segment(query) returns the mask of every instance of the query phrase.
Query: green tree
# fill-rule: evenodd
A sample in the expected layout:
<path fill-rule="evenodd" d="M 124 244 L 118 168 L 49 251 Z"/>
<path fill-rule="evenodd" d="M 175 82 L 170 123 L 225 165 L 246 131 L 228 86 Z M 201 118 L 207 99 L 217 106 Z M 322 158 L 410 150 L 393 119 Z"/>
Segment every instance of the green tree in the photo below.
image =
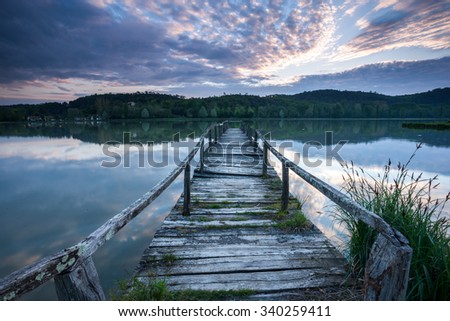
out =
<path fill-rule="evenodd" d="M 80 117 L 82 115 L 80 110 L 77 108 L 68 108 L 67 112 L 67 116 L 69 119 L 73 119 L 77 117 Z"/>
<path fill-rule="evenodd" d="M 202 106 L 199 111 L 198 113 L 198 117 L 203 118 L 204 118 L 208 117 L 208 113 L 205 107 L 203 106 Z"/>
<path fill-rule="evenodd" d="M 147 108 L 143 108 L 145 109 L 142 109 L 141 114 L 141 118 L 149 118 L 150 116 L 150 114 Z"/>

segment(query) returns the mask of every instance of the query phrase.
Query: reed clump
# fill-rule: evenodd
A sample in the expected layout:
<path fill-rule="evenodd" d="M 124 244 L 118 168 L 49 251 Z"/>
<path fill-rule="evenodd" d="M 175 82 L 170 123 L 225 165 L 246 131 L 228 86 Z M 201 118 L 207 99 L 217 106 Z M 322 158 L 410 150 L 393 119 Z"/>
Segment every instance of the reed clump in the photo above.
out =
<path fill-rule="evenodd" d="M 381 217 L 389 224 L 403 234 L 409 241 L 413 251 L 407 295 L 408 300 L 450 300 L 450 266 L 449 257 L 450 251 L 449 220 L 442 215 L 443 210 L 450 197 L 450 192 L 443 198 L 433 198 L 432 193 L 439 185 L 437 176 L 430 178 L 424 178 L 422 174 L 417 175 L 411 172 L 408 167 L 422 145 L 418 144 L 416 149 L 409 159 L 405 164 L 398 163 L 395 167 L 389 160 L 382 173 L 374 176 L 355 166 L 353 162 L 344 165 L 344 189 L 353 200 Z M 376 237 L 376 231 L 356 219 L 349 213 L 340 209 L 336 212 L 338 220 L 343 223 L 351 234 L 347 248 L 354 272 L 361 277 Z"/>

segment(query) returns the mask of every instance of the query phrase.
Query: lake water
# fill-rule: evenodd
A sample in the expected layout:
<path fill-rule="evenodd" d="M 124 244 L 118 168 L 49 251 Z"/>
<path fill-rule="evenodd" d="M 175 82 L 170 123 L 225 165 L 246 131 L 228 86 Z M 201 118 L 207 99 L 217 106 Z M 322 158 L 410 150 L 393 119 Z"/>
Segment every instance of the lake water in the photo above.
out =
<path fill-rule="evenodd" d="M 29 126 L 25 124 L 0 124 L 0 243 L 0 278 L 45 256 L 77 243 L 114 215 L 144 194 L 166 176 L 175 166 L 171 145 L 163 142 L 171 141 L 177 132 L 182 139 L 195 133 L 199 134 L 208 126 L 208 122 L 194 121 L 157 121 L 153 122 L 125 122 L 93 124 L 70 124 L 47 126 Z M 370 173 L 380 172 L 389 158 L 395 163 L 405 162 L 414 151 L 417 142 L 423 142 L 423 146 L 412 161 L 410 168 L 415 172 L 423 172 L 425 177 L 439 176 L 440 185 L 435 194 L 442 197 L 450 190 L 450 133 L 445 131 L 401 129 L 401 121 L 381 120 L 267 120 L 255 122 L 256 127 L 270 133 L 274 145 L 287 144 L 284 154 L 294 160 L 296 152 L 303 152 L 308 145 L 308 159 L 300 158 L 299 164 L 320 178 L 337 187 L 341 185 L 343 171 L 339 163 L 334 159 L 327 165 L 325 132 L 333 131 L 333 143 L 328 145 L 331 149 L 340 140 L 348 141 L 338 152 L 345 162 L 350 160 Z M 96 252 L 94 259 L 103 286 L 107 294 L 116 287 L 117 281 L 129 277 L 153 235 L 180 195 L 183 183 L 179 180 L 128 225 Z M 336 245 L 340 244 L 342 229 L 335 224 L 332 216 L 333 206 L 300 179 L 291 175 L 291 192 L 305 202 L 304 211 Z M 139 166 L 140 155 L 137 147 L 130 147 L 130 166 L 102 167 L 102 161 L 112 163 L 113 159 L 104 154 L 103 144 L 110 141 L 123 142 L 123 132 L 130 132 L 130 141 L 153 142 L 152 155 L 145 154 L 145 167 Z M 56 300 L 52 281 L 22 298 L 26 300 Z M 169 150 L 168 166 L 152 166 L 147 163 L 150 158 L 155 164 L 163 162 L 164 149 Z M 111 150 L 124 150 L 122 145 L 109 145 Z M 322 163 L 320 166 L 310 166 L 312 162 Z M 180 159 L 188 152 L 181 150 Z M 446 208 L 446 216 L 450 211 Z"/>

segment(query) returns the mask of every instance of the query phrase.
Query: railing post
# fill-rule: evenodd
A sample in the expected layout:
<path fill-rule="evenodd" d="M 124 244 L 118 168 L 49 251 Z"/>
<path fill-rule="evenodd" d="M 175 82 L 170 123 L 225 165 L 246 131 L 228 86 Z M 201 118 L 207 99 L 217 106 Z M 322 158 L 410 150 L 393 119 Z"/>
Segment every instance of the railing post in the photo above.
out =
<path fill-rule="evenodd" d="M 97 271 L 93 262 L 92 257 L 88 257 L 85 261 L 72 272 L 58 275 L 54 278 L 56 291 L 59 300 L 64 301 L 102 301 L 106 300 L 103 290 L 101 286 Z"/>
<path fill-rule="evenodd" d="M 256 128 L 254 130 L 254 149 L 255 153 L 257 151 L 258 143 L 258 136 Z"/>
<path fill-rule="evenodd" d="M 405 300 L 409 277 L 410 265 L 412 257 L 412 249 L 406 245 L 396 246 L 382 234 L 380 233 L 372 246 L 369 258 L 367 262 L 365 273 L 365 300 L 390 301 Z"/>
<path fill-rule="evenodd" d="M 200 149 L 200 173 L 203 173 L 204 169 L 204 139 L 202 139 Z"/>
<path fill-rule="evenodd" d="M 188 216 L 190 215 L 190 209 L 189 211 L 190 201 L 190 174 L 191 170 L 190 166 L 190 162 L 188 159 L 185 166 L 184 175 L 184 198 L 183 211 L 183 215 Z"/>
<path fill-rule="evenodd" d="M 266 143 L 264 141 L 263 143 L 263 156 L 262 173 L 263 177 L 266 177 L 267 175 L 268 156 L 268 148 Z"/>
<path fill-rule="evenodd" d="M 217 123 L 214 127 L 214 141 L 217 145 L 218 139 L 218 127 Z"/>
<path fill-rule="evenodd" d="M 210 127 L 208 134 L 208 138 L 209 146 L 211 144 L 212 140 L 212 130 Z"/>
<path fill-rule="evenodd" d="M 281 211 L 287 211 L 288 207 L 289 195 L 289 169 L 287 163 L 284 161 L 282 161 L 282 186 L 281 207 Z"/>

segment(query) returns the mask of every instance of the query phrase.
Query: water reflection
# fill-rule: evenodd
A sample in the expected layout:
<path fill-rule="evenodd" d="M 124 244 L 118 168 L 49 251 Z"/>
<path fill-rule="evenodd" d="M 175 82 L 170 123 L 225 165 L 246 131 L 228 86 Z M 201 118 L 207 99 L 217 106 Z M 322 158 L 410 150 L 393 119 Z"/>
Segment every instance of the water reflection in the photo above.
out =
<path fill-rule="evenodd" d="M 139 124 L 131 123 L 129 128 L 123 124 L 103 124 L 101 128 L 96 128 L 97 133 L 95 142 L 85 141 L 77 137 L 88 136 L 79 126 L 57 129 L 53 137 L 29 136 L 38 130 L 45 132 L 47 128 L 32 128 L 28 131 L 22 124 L 10 132 L 20 136 L 9 134 L 0 138 L 0 199 L 2 224 L 0 228 L 0 278 L 45 256 L 77 243 L 88 235 L 110 218 L 148 191 L 167 175 L 174 167 L 173 153 L 168 152 L 169 161 L 167 166 L 163 168 L 150 167 L 147 163 L 140 169 L 138 151 L 130 148 L 130 168 L 122 167 L 106 168 L 99 166 L 104 158 L 100 141 L 107 141 L 118 137 L 121 130 L 132 133 L 135 140 L 154 141 L 153 152 L 156 158 L 162 158 L 162 144 L 157 141 L 170 141 L 177 131 L 182 138 L 193 132 L 188 123 L 180 125 L 177 121 L 165 125 L 145 123 Z M 161 195 L 159 199 L 99 250 L 93 257 L 106 293 L 116 285 L 117 280 L 128 278 L 155 232 L 181 193 L 181 182 L 176 182 L 171 188 Z M 50 283 L 25 296 L 29 300 L 47 300 L 56 299 L 53 287 Z M 206 123 L 197 123 L 192 126 L 202 132 Z M 187 150 L 180 149 L 179 153 L 182 158 L 187 154 Z M 142 133 L 151 128 L 151 132 L 144 135 Z M 6 124 L 0 124 L 4 133 Z M 71 134 L 61 136 L 61 132 Z"/>
<path fill-rule="evenodd" d="M 358 143 L 351 136 L 348 141 L 339 152 L 344 161 L 353 162 L 356 166 L 364 169 L 365 173 L 375 177 L 382 174 L 389 159 L 395 164 L 399 162 L 406 163 L 416 149 L 416 142 L 414 142 L 414 132 L 409 139 L 378 138 L 371 142 Z M 295 174 L 290 173 L 290 191 L 301 201 L 305 201 L 304 210 L 309 217 L 335 245 L 342 248 L 343 242 L 348 236 L 344 228 L 338 224 L 335 218 L 337 208 L 334 204 Z M 309 155 L 309 161 L 305 160 L 302 152 L 307 141 L 289 140 L 289 144 L 282 140 L 273 140 L 274 144 L 278 146 L 282 144 L 291 146 L 283 151 L 284 155 L 317 177 L 335 187 L 340 189 L 344 182 L 342 165 L 335 159 L 331 159 L 325 149 L 311 148 Z M 432 192 L 432 197 L 443 199 L 450 190 L 450 169 L 447 164 L 450 156 L 450 146 L 442 147 L 432 146 L 425 144 L 417 152 L 410 164 L 410 171 L 417 174 L 422 173 L 424 178 L 432 178 L 438 174 L 440 186 Z M 281 165 L 272 155 L 271 160 L 276 166 L 277 173 L 281 176 Z M 450 219 L 450 204 L 446 204 L 442 214 Z M 390 178 L 395 178 L 397 172 L 393 167 Z M 448 136 L 448 133 L 442 132 L 434 135 Z M 320 166 L 307 166 L 311 163 L 320 163 Z M 446 140 L 438 138 L 439 142 Z"/>
<path fill-rule="evenodd" d="M 55 138 L 74 138 L 87 143 L 102 144 L 111 141 L 122 141 L 123 133 L 127 132 L 131 133 L 132 137 L 143 143 L 148 142 L 152 142 L 159 143 L 163 141 L 171 141 L 173 136 L 180 131 L 181 137 L 186 137 L 193 132 L 199 135 L 208 127 L 211 121 L 173 121 L 157 120 L 155 121 L 125 121 L 105 122 L 93 124 L 77 124 L 73 123 L 49 125 L 44 125 L 37 127 L 31 127 L 26 124 L 4 123 L 0 123 L 0 136 L 9 137 L 9 136 L 26 137 L 38 137 L 36 136 Z"/>
<path fill-rule="evenodd" d="M 145 164 L 145 168 L 139 168 L 139 157 L 137 149 L 131 148 L 130 167 L 101 168 L 100 164 L 104 157 L 101 144 L 111 140 L 121 141 L 125 132 L 129 132 L 134 141 L 154 142 L 155 159 L 162 159 L 162 142 L 171 140 L 178 131 L 183 139 L 194 131 L 199 134 L 208 126 L 207 122 L 151 121 L 103 123 L 97 126 L 70 124 L 52 127 L 30 128 L 22 124 L 0 124 L 0 217 L 2 221 L 0 228 L 0 277 L 81 240 L 110 218 L 148 191 L 169 173 L 175 165 L 172 157 L 168 167 L 156 168 Z M 423 172 L 429 177 L 439 174 L 441 185 L 439 191 L 445 194 L 450 188 L 450 171 L 448 164 L 450 153 L 450 135 L 445 132 L 424 131 L 420 132 L 401 129 L 400 122 L 384 121 L 284 121 L 259 122 L 258 127 L 272 132 L 272 137 L 279 143 L 289 139 L 293 146 L 284 153 L 293 160 L 295 152 L 301 152 L 306 141 L 315 140 L 324 144 L 324 132 L 330 130 L 334 132 L 335 142 L 341 139 L 350 140 L 341 150 L 344 160 L 353 160 L 357 165 L 375 173 L 391 158 L 393 162 L 406 161 L 415 148 L 415 143 L 422 139 L 426 143 L 412 163 L 412 170 Z M 94 259 L 105 291 L 109 292 L 119 280 L 129 276 L 156 230 L 172 207 L 182 190 L 181 177 L 175 184 L 96 253 Z M 337 243 L 343 234 L 342 228 L 333 223 L 333 205 L 292 173 L 290 181 L 292 192 L 301 200 L 306 200 L 305 209 L 316 225 L 320 226 L 326 235 Z M 307 169 L 320 178 L 336 186 L 340 186 L 342 179 L 342 170 L 339 164 L 333 160 L 332 166 L 321 166 Z M 26 296 L 25 299 L 42 300 L 56 299 L 52 282 Z M 324 161 L 326 157 L 323 150 L 310 148 L 311 159 Z"/>
<path fill-rule="evenodd" d="M 270 131 L 274 139 L 281 140 L 294 140 L 302 142 L 313 140 L 324 143 L 324 133 L 327 131 L 333 131 L 335 142 L 342 140 L 348 140 L 352 143 L 368 143 L 389 138 L 395 140 L 404 140 L 414 142 L 420 141 L 429 146 L 450 147 L 450 136 L 447 131 L 423 130 L 414 130 L 402 128 L 401 124 L 406 121 L 398 120 L 388 120 L 384 119 L 376 120 L 339 120 L 287 120 L 277 121 L 261 120 L 252 122 L 263 131 Z"/>

